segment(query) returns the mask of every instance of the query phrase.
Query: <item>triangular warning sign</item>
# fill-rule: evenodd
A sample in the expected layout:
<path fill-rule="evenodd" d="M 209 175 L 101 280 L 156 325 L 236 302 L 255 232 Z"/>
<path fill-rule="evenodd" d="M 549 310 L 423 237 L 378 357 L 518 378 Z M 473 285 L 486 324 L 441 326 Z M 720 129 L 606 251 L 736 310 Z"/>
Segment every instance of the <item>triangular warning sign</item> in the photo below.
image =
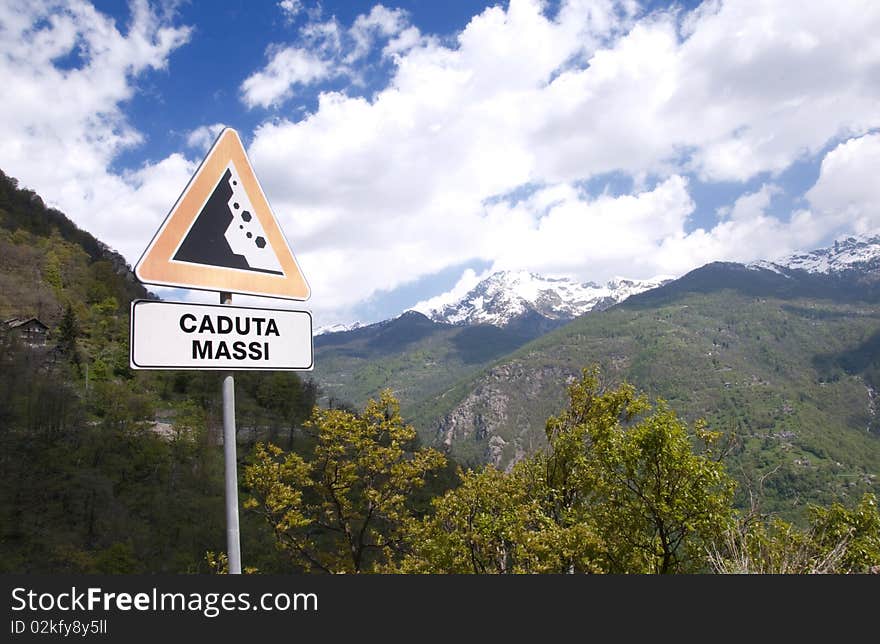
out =
<path fill-rule="evenodd" d="M 222 131 L 135 267 L 135 275 L 141 282 L 157 285 L 221 291 L 298 300 L 309 299 L 310 290 L 262 190 L 235 130 L 227 128 Z"/>

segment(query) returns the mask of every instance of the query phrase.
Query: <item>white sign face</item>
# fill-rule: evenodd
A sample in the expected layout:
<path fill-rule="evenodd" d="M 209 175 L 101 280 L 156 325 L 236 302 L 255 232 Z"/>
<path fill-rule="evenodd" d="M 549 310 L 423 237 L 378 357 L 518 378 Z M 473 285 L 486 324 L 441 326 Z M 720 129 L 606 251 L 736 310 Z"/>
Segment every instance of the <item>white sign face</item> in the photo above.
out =
<path fill-rule="evenodd" d="M 200 304 L 190 304 L 137 299 L 131 308 L 130 365 L 134 369 L 225 370 L 311 370 L 313 365 L 312 319 L 310 312 L 300 311 Z"/>

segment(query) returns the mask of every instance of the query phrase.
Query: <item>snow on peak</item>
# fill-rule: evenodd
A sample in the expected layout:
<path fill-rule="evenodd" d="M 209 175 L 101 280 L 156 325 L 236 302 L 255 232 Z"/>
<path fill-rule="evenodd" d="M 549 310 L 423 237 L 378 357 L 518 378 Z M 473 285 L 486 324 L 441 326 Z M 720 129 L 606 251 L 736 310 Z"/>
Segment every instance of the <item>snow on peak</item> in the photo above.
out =
<path fill-rule="evenodd" d="M 360 328 L 365 325 L 358 321 L 348 324 L 337 323 L 321 326 L 315 329 L 314 334 L 316 336 L 332 333 L 336 333 L 350 331 Z"/>
<path fill-rule="evenodd" d="M 625 299 L 630 296 L 665 284 L 672 278 L 662 276 L 647 280 L 616 278 L 602 286 L 592 282 L 580 283 L 568 278 L 553 278 L 541 276 L 527 271 L 501 271 L 490 275 L 478 283 L 458 300 L 435 307 L 421 306 L 416 309 L 435 321 L 459 325 L 488 324 L 502 327 L 523 315 L 532 312 L 553 320 L 569 320 L 590 311 L 604 309 Z"/>
<path fill-rule="evenodd" d="M 785 277 L 789 277 L 783 266 L 766 260 L 758 260 L 747 264 L 747 268 L 754 270 L 766 270 L 781 275 Z"/>
<path fill-rule="evenodd" d="M 831 274 L 854 270 L 866 272 L 880 271 L 880 235 L 863 235 L 836 240 L 831 246 L 810 251 L 797 252 L 772 262 L 761 260 L 748 264 L 748 268 L 770 270 L 785 275 L 785 269 L 794 270 L 801 270 L 811 273 Z"/>

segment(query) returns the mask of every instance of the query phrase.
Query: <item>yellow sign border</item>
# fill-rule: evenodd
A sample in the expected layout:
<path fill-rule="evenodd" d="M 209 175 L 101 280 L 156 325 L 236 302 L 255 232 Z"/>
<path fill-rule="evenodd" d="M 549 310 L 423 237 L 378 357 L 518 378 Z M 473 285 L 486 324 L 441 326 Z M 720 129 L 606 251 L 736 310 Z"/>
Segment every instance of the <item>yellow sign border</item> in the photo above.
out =
<path fill-rule="evenodd" d="M 148 246 L 135 268 L 135 274 L 140 281 L 148 284 L 204 290 L 212 290 L 303 301 L 310 297 L 310 288 L 272 211 L 248 159 L 238 134 L 234 129 L 224 128 Z M 266 233 L 267 241 L 277 256 L 284 275 L 174 261 L 172 257 L 223 175 L 232 161 L 254 209 L 254 214 Z"/>

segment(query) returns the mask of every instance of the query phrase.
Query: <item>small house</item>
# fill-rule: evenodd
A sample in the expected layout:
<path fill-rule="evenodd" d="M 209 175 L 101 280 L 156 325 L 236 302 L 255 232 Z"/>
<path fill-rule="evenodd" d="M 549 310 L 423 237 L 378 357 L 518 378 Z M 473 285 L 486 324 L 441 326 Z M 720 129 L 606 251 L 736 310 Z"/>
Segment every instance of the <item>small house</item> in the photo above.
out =
<path fill-rule="evenodd" d="M 3 324 L 6 328 L 17 335 L 22 342 L 32 347 L 41 347 L 46 345 L 49 327 L 36 317 L 28 318 L 12 318 L 4 321 Z"/>

